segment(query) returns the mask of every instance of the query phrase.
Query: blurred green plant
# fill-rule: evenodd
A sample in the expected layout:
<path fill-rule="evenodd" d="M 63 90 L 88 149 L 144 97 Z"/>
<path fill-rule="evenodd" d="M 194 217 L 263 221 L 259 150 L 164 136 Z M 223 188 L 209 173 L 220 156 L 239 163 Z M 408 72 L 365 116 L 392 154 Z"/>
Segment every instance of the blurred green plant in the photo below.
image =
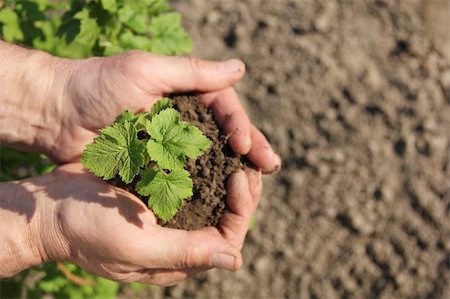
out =
<path fill-rule="evenodd" d="M 78 58 L 92 56 L 107 56 L 120 53 L 127 50 L 136 49 L 167 55 L 186 54 L 192 52 L 192 41 L 182 26 L 180 14 L 172 11 L 166 0 L 81 0 L 61 1 L 39 0 L 5 0 L 0 12 L 0 31 L 4 40 L 23 44 L 28 46 L 46 51 L 54 55 L 73 58 Z"/>
<path fill-rule="evenodd" d="M 0 0 L 0 38 L 7 41 L 42 50 L 57 56 L 71 58 L 81 58 L 93 56 L 108 56 L 135 49 L 166 55 L 189 54 L 192 50 L 192 41 L 182 26 L 180 14 L 173 12 L 167 0 L 67 0 Z M 144 290 L 150 286 L 138 284 L 121 285 L 103 278 L 94 276 L 74 265 L 50 263 L 25 271 L 11 279 L 0 282 L 0 298 L 39 298 L 46 297 L 53 298 L 116 298 L 118 293 L 127 288 L 135 293 Z M 26 153 L 0 146 L 0 181 L 10 181 L 48 173 L 56 167 L 44 154 Z"/>
<path fill-rule="evenodd" d="M 45 155 L 34 153 L 26 153 L 4 147 L 0 147 L 0 181 L 2 182 L 16 180 L 48 173 L 54 169 L 56 165 L 49 160 Z"/>

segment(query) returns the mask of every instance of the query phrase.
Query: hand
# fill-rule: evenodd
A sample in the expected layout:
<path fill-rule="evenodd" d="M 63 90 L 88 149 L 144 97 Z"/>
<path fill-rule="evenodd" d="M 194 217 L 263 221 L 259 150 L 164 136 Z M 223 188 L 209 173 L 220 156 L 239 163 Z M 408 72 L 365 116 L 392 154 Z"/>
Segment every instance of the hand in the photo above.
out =
<path fill-rule="evenodd" d="M 248 154 L 249 159 L 258 167 L 268 173 L 280 166 L 280 159 L 275 155 L 263 134 L 251 124 L 235 92 L 230 86 L 244 75 L 244 64 L 238 60 L 230 60 L 222 63 L 205 61 L 194 58 L 158 56 L 143 52 L 134 51 L 108 58 L 95 58 L 73 61 L 66 61 L 55 68 L 60 75 L 56 76 L 54 86 L 65 86 L 61 94 L 51 106 L 60 108 L 55 110 L 55 124 L 61 124 L 53 147 L 48 154 L 59 162 L 69 162 L 77 160 L 87 144 L 97 135 L 96 130 L 112 123 L 123 110 L 128 109 L 134 112 L 148 110 L 154 102 L 165 94 L 195 91 L 200 93 L 201 102 L 212 108 L 218 123 L 230 137 L 229 142 L 234 151 L 242 155 Z"/>
<path fill-rule="evenodd" d="M 82 60 L 67 60 L 5 44 L 0 41 L 0 101 L 0 142 L 20 148 L 44 151 L 57 161 L 68 162 L 77 160 L 84 148 L 96 135 L 96 129 L 110 124 L 122 110 L 129 109 L 135 112 L 149 109 L 152 103 L 163 94 L 190 91 L 199 91 L 202 102 L 213 109 L 217 121 L 230 136 L 231 147 L 238 153 L 245 155 L 262 171 L 270 172 L 280 167 L 280 160 L 261 133 L 251 125 L 231 85 L 243 76 L 244 65 L 236 59 L 225 63 L 207 62 L 192 58 L 163 57 L 141 52 L 131 52 L 108 58 L 94 58 Z M 127 225 L 115 214 L 105 213 L 109 218 L 102 216 L 104 210 L 96 208 L 103 203 L 120 211 L 127 210 L 131 200 L 139 204 L 136 198 L 122 190 L 116 189 L 95 178 L 95 183 L 100 189 L 88 184 L 87 175 L 82 172 L 80 164 L 64 166 L 54 174 L 8 185 L 13 189 L 11 198 L 26 197 L 32 192 L 32 199 L 4 204 L 0 198 L 0 219 L 0 223 L 11 236 L 25 236 L 34 230 L 34 237 L 43 231 L 40 245 L 29 244 L 28 238 L 0 238 L 0 254 L 0 265 L 12 262 L 7 253 L 13 248 L 30 248 L 17 258 L 18 265 L 0 269 L 0 278 L 42 261 L 62 259 L 73 261 L 96 273 L 118 280 L 135 280 L 171 283 L 190 274 L 213 265 L 231 269 L 237 269 L 241 262 L 239 251 L 243 244 L 249 221 L 259 199 L 262 184 L 259 171 L 247 171 L 247 177 L 237 173 L 230 178 L 228 205 L 232 211 L 222 218 L 219 228 L 208 228 L 198 232 L 168 231 L 157 227 L 154 221 L 141 227 L 142 241 L 130 244 L 135 250 L 160 243 L 150 241 L 150 231 L 162 245 L 165 240 L 178 245 L 161 256 L 148 253 L 147 260 L 130 260 L 123 251 L 123 242 L 113 229 Z M 152 219 L 151 213 L 144 209 L 119 213 L 125 220 L 137 213 L 139 221 Z M 233 256 L 233 266 L 212 256 L 219 249 Z M 23 213 L 26 217 L 19 229 L 9 229 Z M 161 259 L 164 263 L 151 266 L 148 262 Z M 94 226 L 77 221 L 82 216 Z M 107 224 L 111 219 L 116 219 L 116 228 Z M 93 193 L 96 190 L 104 190 L 106 195 Z M 127 237 L 129 229 L 123 229 L 122 236 Z M 41 201 L 40 208 L 30 207 L 36 203 Z M 39 211 L 39 216 L 33 217 L 33 211 Z M 186 254 L 179 248 L 188 249 Z M 158 248 L 149 247 L 159 253 Z M 92 248 L 103 249 L 92 252 Z M 202 240 L 208 240 L 203 247 Z M 14 244 L 4 246 L 3 242 Z"/>
<path fill-rule="evenodd" d="M 229 181 L 228 205 L 230 210 L 222 219 L 218 228 L 210 227 L 197 231 L 189 231 L 169 229 L 157 225 L 155 217 L 139 199 L 122 189 L 112 186 L 85 172 L 80 164 L 66 164 L 50 175 L 7 184 L 16 189 L 14 194 L 22 194 L 21 202 L 5 206 L 0 200 L 0 207 L 9 212 L 1 217 L 0 221 L 14 213 L 16 219 L 10 219 L 4 223 L 5 233 L 15 231 L 9 227 L 11 223 L 25 222 L 19 227 L 29 227 L 26 231 L 17 233 L 26 240 L 32 240 L 32 244 L 14 247 L 21 249 L 37 248 L 38 257 L 30 264 L 21 268 L 47 261 L 69 261 L 79 265 L 92 273 L 123 282 L 137 281 L 162 285 L 170 285 L 198 272 L 214 267 L 236 271 L 243 261 L 240 252 L 250 218 L 257 204 L 262 187 L 258 172 L 248 171 L 248 179 L 243 171 L 233 174 Z M 1 254 L 2 268 L 8 269 L 8 259 L 3 259 Z M 15 259 L 20 261 L 33 254 L 25 254 Z M 4 240 L 0 237 L 0 246 Z"/>
<path fill-rule="evenodd" d="M 153 102 L 165 94 L 195 91 L 199 94 L 202 102 L 212 108 L 218 123 L 230 137 L 229 142 L 234 151 L 249 158 L 262 172 L 271 172 L 277 170 L 281 163 L 279 158 L 273 151 L 263 134 L 251 124 L 231 85 L 244 75 L 244 64 L 238 60 L 232 60 L 225 62 L 210 62 L 192 58 L 158 56 L 143 52 L 133 51 L 112 57 L 72 60 L 53 57 L 43 52 L 22 48 L 0 41 L 0 143 L 20 149 L 44 152 L 57 162 L 64 163 L 77 161 L 85 147 L 97 134 L 97 130 L 112 123 L 123 110 L 128 109 L 134 112 L 150 109 Z"/>

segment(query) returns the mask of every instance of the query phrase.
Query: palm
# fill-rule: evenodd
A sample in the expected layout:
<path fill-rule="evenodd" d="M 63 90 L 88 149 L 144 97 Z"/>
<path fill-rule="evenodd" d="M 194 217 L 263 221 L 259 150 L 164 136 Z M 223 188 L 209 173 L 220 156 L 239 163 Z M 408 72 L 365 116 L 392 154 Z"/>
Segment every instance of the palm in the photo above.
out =
<path fill-rule="evenodd" d="M 202 251 L 202 247 L 209 246 L 209 250 L 231 252 L 240 259 L 239 251 L 242 246 L 249 218 L 254 210 L 261 190 L 257 187 L 252 200 L 246 181 L 239 179 L 230 187 L 228 201 L 231 211 L 224 216 L 219 228 L 211 227 L 192 232 L 163 228 L 158 225 L 155 217 L 139 199 L 126 191 L 108 184 L 84 171 L 82 165 L 76 163 L 62 166 L 54 173 L 55 181 L 46 191 L 49 196 L 57 201 L 62 234 L 70 245 L 65 255 L 73 262 L 96 274 L 120 281 L 130 281 L 141 280 L 161 284 L 173 283 L 199 271 L 211 267 L 210 262 L 203 257 L 192 260 L 192 252 L 185 248 L 191 245 Z M 244 197 L 244 201 L 236 196 Z"/>

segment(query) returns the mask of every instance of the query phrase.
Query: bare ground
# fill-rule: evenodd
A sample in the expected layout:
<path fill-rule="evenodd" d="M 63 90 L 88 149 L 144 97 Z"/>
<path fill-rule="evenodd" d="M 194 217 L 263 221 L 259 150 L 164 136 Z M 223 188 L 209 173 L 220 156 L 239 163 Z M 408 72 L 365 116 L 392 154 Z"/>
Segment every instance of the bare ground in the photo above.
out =
<path fill-rule="evenodd" d="M 423 21 L 435 19 L 420 0 L 291 0 L 226 0 L 184 0 L 175 2 L 196 44 L 196 55 L 209 59 L 242 58 L 247 64 L 247 76 L 237 87 L 243 102 L 256 125 L 263 130 L 283 158 L 284 168 L 277 176 L 265 178 L 265 191 L 256 218 L 256 227 L 249 233 L 244 251 L 245 265 L 236 273 L 214 270 L 171 288 L 154 288 L 148 295 L 159 298 L 450 298 L 449 185 L 450 63 L 443 53 L 450 42 L 445 43 L 445 33 L 429 34 L 438 26 Z"/>

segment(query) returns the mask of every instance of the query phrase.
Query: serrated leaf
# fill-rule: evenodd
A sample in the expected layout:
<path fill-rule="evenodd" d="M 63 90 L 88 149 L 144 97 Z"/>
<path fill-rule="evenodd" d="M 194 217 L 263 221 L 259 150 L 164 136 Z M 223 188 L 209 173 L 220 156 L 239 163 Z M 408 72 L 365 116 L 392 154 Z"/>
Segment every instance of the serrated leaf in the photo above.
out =
<path fill-rule="evenodd" d="M 148 168 L 141 172 L 141 177 L 137 183 L 136 182 L 135 189 L 137 193 L 143 196 L 150 196 L 151 192 L 150 193 L 151 188 L 149 187 L 154 178 L 158 172 L 158 170 L 150 169 L 152 168 Z"/>
<path fill-rule="evenodd" d="M 146 124 L 151 118 L 151 117 L 150 113 L 146 112 L 142 112 L 138 114 L 136 119 L 134 120 L 134 124 L 138 131 L 145 129 Z"/>
<path fill-rule="evenodd" d="M 125 183 L 130 183 L 138 172 L 140 168 L 144 165 L 144 159 L 145 147 L 144 143 L 137 138 L 137 133 L 135 127 L 127 120 L 122 123 L 116 123 L 109 127 L 102 129 L 100 135 L 94 139 L 95 143 L 89 144 L 83 153 L 81 160 L 82 164 L 90 171 L 106 180 L 113 178 L 118 173 Z"/>
<path fill-rule="evenodd" d="M 132 112 L 128 110 L 125 110 L 117 117 L 115 122 L 123 123 L 128 121 L 129 122 L 133 121 L 136 117 L 136 115 Z"/>
<path fill-rule="evenodd" d="M 173 55 L 189 53 L 192 51 L 192 42 L 189 36 L 181 25 L 181 17 L 179 13 L 173 13 L 175 12 L 158 15 L 152 18 L 150 29 L 152 40 L 151 51 L 158 54 Z"/>
<path fill-rule="evenodd" d="M 151 117 L 149 113 L 147 112 L 143 112 L 136 114 L 130 111 L 126 110 L 127 111 L 124 111 L 117 117 L 115 122 L 120 123 L 128 122 L 132 123 L 135 127 L 137 131 L 139 131 L 145 128 L 145 124 Z"/>
<path fill-rule="evenodd" d="M 146 123 L 146 129 L 151 137 L 147 144 L 147 150 L 152 160 L 157 162 L 160 167 L 171 170 L 183 167 L 186 157 L 195 158 L 201 155 L 210 145 L 210 140 L 197 128 L 186 122 L 181 122 L 179 112 L 172 108 L 167 108 L 152 118 L 152 120 Z"/>
<path fill-rule="evenodd" d="M 183 200 L 193 195 L 192 194 L 193 183 L 188 172 L 182 169 L 180 169 L 171 171 L 168 175 L 161 170 L 160 171 L 148 170 L 143 174 L 141 179 L 136 185 L 136 189 L 138 193 L 144 196 L 150 196 L 148 203 L 148 205 L 159 218 L 166 221 L 172 218 L 182 206 Z"/>
<path fill-rule="evenodd" d="M 174 106 L 169 98 L 162 98 L 152 105 L 151 110 L 151 115 L 154 116 L 156 115 L 163 110 L 168 109 L 166 108 L 171 108 Z"/>
<path fill-rule="evenodd" d="M 173 149 L 167 146 L 165 147 L 160 143 L 154 141 L 154 140 L 150 139 L 147 143 L 147 151 L 151 159 L 152 160 L 157 162 L 162 168 L 171 170 L 183 168 L 184 164 L 186 160 L 185 156 L 177 149 Z"/>

